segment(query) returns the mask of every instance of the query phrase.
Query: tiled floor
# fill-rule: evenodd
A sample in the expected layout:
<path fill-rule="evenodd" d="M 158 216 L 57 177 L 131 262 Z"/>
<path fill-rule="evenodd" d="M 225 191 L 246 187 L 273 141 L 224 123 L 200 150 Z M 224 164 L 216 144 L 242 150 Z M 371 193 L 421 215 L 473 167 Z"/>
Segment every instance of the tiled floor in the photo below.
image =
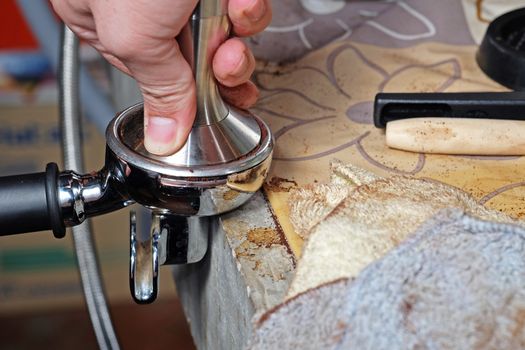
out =
<path fill-rule="evenodd" d="M 0 316 L 0 348 L 4 350 L 47 349 L 59 350 L 80 349 L 97 349 L 96 339 L 86 310 L 78 308 L 54 312 L 50 311 L 39 313 L 8 316 Z M 188 350 L 195 349 L 178 299 L 173 298 L 158 301 L 150 305 L 138 305 L 131 302 L 111 305 L 113 320 L 120 343 L 122 349 L 165 349 Z"/>

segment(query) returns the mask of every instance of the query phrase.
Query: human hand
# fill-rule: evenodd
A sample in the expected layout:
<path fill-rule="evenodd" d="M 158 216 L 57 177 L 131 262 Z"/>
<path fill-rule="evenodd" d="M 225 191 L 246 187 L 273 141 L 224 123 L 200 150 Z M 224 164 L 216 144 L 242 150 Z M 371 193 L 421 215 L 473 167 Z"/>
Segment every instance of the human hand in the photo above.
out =
<path fill-rule="evenodd" d="M 54 9 L 71 30 L 98 50 L 115 67 L 135 78 L 144 98 L 145 147 L 149 152 L 160 155 L 169 155 L 181 148 L 185 143 L 196 113 L 196 92 L 194 78 L 190 67 L 180 52 L 176 37 L 185 25 L 198 1 L 192 0 L 51 0 Z M 212 63 L 214 75 L 218 81 L 221 94 L 230 103 L 241 108 L 246 108 L 254 104 L 258 96 L 258 90 L 249 79 L 255 67 L 255 60 L 251 52 L 239 38 L 230 38 L 220 45 L 216 52 Z M 248 36 L 262 31 L 271 21 L 271 8 L 269 0 L 229 0 L 228 6 L 229 18 L 233 25 L 233 34 L 240 36 Z"/>

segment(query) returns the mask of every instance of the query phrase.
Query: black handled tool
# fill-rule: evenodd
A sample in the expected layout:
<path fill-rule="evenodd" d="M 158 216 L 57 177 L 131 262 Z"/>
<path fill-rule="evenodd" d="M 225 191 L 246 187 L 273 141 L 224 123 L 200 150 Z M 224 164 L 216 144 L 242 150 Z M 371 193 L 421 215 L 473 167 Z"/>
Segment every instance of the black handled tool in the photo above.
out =
<path fill-rule="evenodd" d="M 464 93 L 378 93 L 375 98 L 374 111 L 374 125 L 379 128 L 385 128 L 388 122 L 401 119 L 428 117 L 465 118 L 490 119 L 521 120 L 525 120 L 525 92 L 480 92 Z"/>

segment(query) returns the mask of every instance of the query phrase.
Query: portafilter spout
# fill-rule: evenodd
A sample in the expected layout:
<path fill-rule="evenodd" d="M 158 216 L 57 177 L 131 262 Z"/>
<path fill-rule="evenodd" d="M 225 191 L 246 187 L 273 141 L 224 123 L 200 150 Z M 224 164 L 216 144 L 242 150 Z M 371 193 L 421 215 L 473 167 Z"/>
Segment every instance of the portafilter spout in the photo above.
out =
<path fill-rule="evenodd" d="M 45 173 L 32 174 L 0 178 L 0 235 L 52 229 L 56 237 L 64 236 L 64 227 L 78 224 L 87 218 L 116 210 L 134 202 L 151 209 L 153 218 L 149 240 L 140 244 L 137 239 L 135 214 L 131 213 L 130 244 L 130 283 L 133 296 L 137 302 L 146 303 L 155 300 L 158 287 L 158 270 L 160 265 L 196 262 L 203 258 L 207 248 L 208 217 L 235 209 L 247 201 L 262 185 L 270 166 L 273 144 L 270 129 L 262 120 L 248 111 L 236 108 L 225 103 L 221 97 L 211 70 L 211 60 L 218 46 L 228 37 L 230 25 L 227 14 L 227 0 L 201 0 L 178 40 L 185 56 L 193 68 L 197 90 L 197 114 L 186 144 L 175 154 L 168 156 L 153 155 L 144 148 L 143 104 L 137 104 L 118 114 L 110 123 L 106 132 L 106 159 L 104 168 L 96 173 L 82 175 L 69 171 L 58 172 L 55 164 L 48 165 Z M 38 219 L 36 224 L 27 223 L 32 216 Z"/>

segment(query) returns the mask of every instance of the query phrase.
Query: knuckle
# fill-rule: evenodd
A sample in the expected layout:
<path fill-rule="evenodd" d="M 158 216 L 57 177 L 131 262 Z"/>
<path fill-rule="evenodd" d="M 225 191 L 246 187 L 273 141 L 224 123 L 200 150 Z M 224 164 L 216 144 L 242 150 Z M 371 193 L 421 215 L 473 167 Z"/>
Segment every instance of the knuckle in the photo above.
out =
<path fill-rule="evenodd" d="M 141 52 L 140 47 L 141 37 L 130 30 L 116 30 L 107 29 L 98 32 L 99 39 L 101 43 L 108 52 L 122 60 L 128 60 L 132 59 Z"/>

